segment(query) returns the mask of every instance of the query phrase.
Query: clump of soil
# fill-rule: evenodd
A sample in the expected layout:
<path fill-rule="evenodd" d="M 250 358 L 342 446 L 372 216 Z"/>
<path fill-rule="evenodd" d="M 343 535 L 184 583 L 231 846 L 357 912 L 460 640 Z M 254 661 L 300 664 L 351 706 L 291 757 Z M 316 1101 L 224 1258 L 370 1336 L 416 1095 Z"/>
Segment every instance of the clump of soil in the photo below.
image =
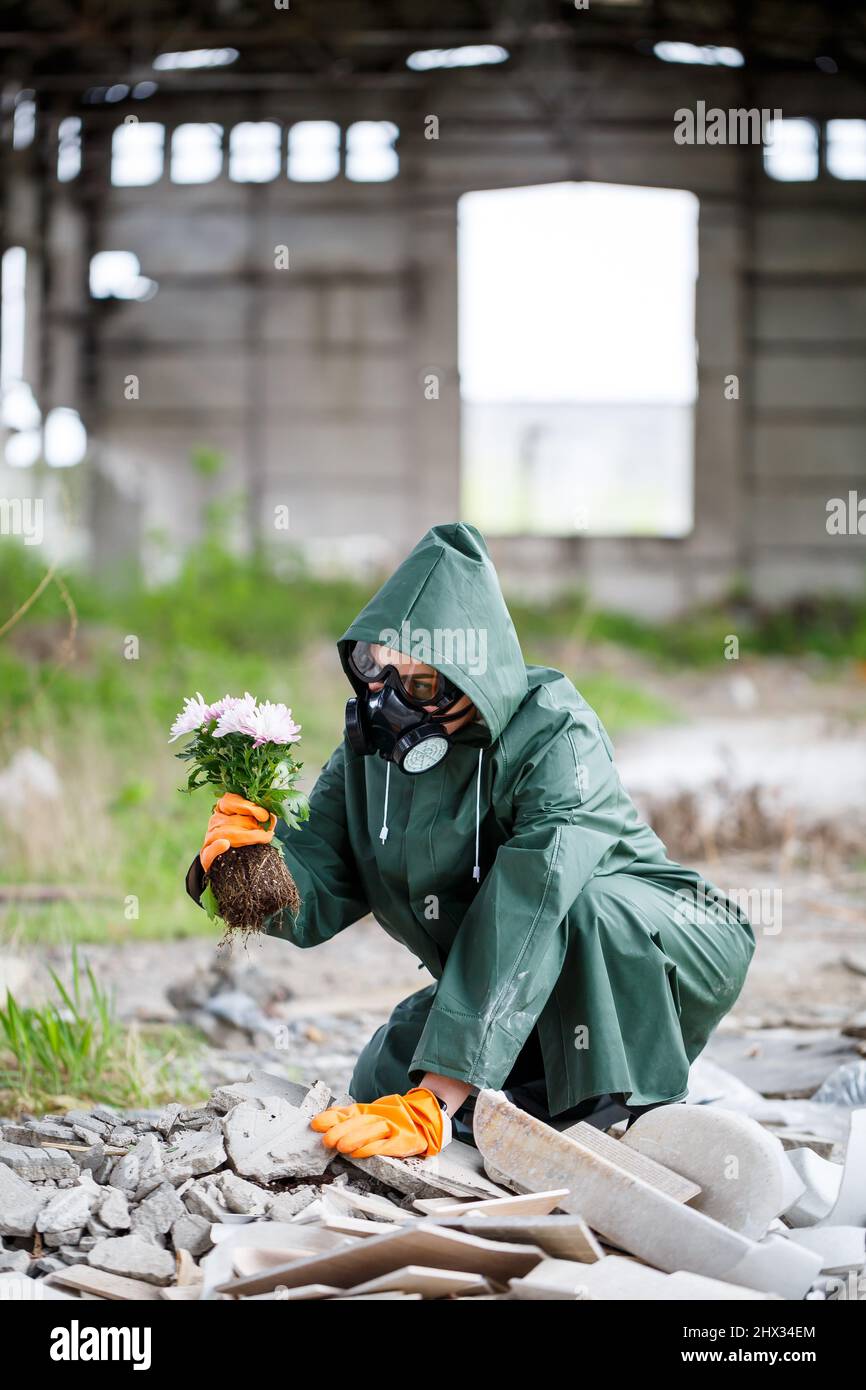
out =
<path fill-rule="evenodd" d="M 226 940 L 231 939 L 231 933 L 253 933 L 263 931 L 266 918 L 288 907 L 294 917 L 300 906 L 300 899 L 296 885 L 278 850 L 269 844 L 254 844 L 229 849 L 215 859 L 210 868 L 209 877 L 220 913 L 227 926 Z"/>

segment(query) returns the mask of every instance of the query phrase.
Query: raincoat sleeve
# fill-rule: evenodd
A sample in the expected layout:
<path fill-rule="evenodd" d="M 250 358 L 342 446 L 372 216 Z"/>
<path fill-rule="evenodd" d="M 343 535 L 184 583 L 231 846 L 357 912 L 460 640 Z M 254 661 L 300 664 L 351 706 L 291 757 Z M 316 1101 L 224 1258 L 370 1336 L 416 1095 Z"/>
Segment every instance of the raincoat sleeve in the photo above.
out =
<path fill-rule="evenodd" d="M 613 766 L 609 739 L 597 721 L 570 720 L 537 755 L 527 760 L 515 782 L 511 837 L 499 848 L 494 862 L 458 929 L 408 1072 L 414 1085 L 427 1070 L 454 1077 L 481 1088 L 501 1089 L 559 977 L 565 957 L 569 910 L 586 883 L 619 839 L 622 826 L 621 786 Z"/>
<path fill-rule="evenodd" d="M 293 831 L 280 821 L 276 834 L 282 844 L 286 864 L 296 883 L 301 903 L 296 918 L 286 909 L 267 920 L 266 934 L 280 937 L 302 947 L 309 947 L 322 943 L 364 916 L 370 910 L 358 877 L 348 834 L 344 782 L 344 751 L 342 745 L 337 748 L 323 768 L 310 795 L 310 819 Z"/>

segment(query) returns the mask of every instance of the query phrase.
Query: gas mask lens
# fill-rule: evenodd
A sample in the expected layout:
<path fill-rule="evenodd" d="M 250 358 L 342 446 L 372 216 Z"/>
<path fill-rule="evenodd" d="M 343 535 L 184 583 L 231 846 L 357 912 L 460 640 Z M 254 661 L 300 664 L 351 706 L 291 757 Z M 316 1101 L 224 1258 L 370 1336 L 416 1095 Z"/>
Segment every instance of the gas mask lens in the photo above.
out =
<path fill-rule="evenodd" d="M 446 706 L 459 698 L 459 691 L 438 671 L 429 667 L 409 672 L 401 672 L 399 666 L 408 665 L 408 660 L 403 654 L 383 645 L 357 640 L 349 657 L 349 663 L 357 676 L 366 683 L 383 681 L 387 672 L 391 671 L 398 686 L 407 700 L 419 706 L 431 705 Z"/>

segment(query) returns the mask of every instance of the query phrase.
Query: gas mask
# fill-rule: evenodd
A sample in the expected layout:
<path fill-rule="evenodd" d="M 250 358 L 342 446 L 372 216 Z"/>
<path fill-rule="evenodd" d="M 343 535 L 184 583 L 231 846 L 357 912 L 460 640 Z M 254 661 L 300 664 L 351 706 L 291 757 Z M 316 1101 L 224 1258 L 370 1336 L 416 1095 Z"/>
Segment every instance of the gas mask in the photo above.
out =
<path fill-rule="evenodd" d="M 352 751 L 359 755 L 378 754 L 386 760 L 393 762 L 406 774 L 416 775 L 437 766 L 450 750 L 451 740 L 441 718 L 462 698 L 462 693 L 441 673 L 402 678 L 394 666 L 380 664 L 370 643 L 356 642 L 347 660 L 347 673 L 359 695 L 347 701 L 345 720 L 347 738 Z M 375 691 L 368 689 L 371 682 L 381 683 L 381 689 Z M 436 707 L 432 713 L 425 705 Z"/>

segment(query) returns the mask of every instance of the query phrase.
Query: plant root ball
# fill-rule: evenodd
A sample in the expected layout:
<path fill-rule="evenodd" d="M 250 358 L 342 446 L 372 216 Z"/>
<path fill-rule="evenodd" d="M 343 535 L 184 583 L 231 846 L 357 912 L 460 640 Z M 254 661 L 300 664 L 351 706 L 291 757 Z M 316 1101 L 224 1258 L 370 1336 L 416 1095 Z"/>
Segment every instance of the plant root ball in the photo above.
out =
<path fill-rule="evenodd" d="M 270 844 L 253 844 L 229 849 L 215 859 L 210 868 L 209 876 L 221 915 L 229 932 L 262 932 L 267 917 L 287 907 L 294 916 L 300 907 L 300 899 L 296 885 L 279 851 Z"/>

